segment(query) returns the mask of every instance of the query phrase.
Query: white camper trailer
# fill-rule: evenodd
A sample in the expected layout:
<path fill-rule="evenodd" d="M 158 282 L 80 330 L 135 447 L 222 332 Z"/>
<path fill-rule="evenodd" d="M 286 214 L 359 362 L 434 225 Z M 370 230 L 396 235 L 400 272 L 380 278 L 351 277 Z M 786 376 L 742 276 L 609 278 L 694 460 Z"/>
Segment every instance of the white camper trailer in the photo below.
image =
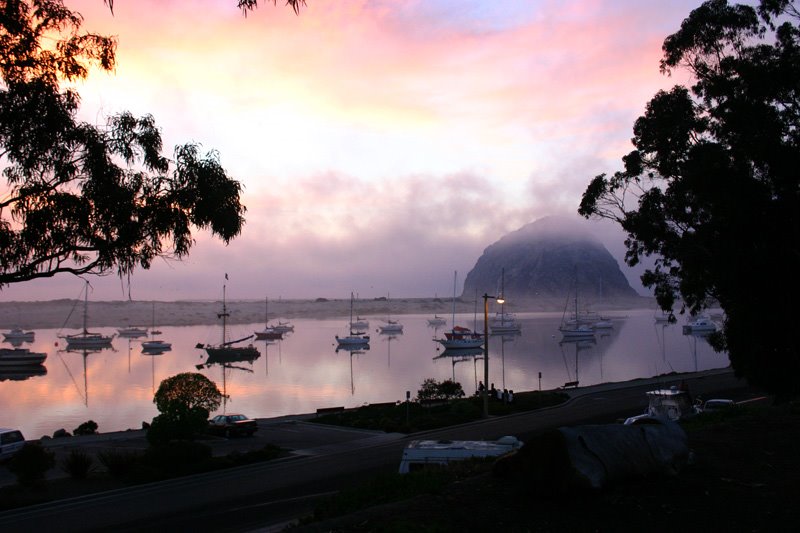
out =
<path fill-rule="evenodd" d="M 495 441 L 461 441 L 439 440 L 414 440 L 404 449 L 399 469 L 400 474 L 432 466 L 443 466 L 452 461 L 464 460 L 473 457 L 497 457 L 511 452 L 520 448 L 524 444 L 514 436 L 505 436 Z"/>

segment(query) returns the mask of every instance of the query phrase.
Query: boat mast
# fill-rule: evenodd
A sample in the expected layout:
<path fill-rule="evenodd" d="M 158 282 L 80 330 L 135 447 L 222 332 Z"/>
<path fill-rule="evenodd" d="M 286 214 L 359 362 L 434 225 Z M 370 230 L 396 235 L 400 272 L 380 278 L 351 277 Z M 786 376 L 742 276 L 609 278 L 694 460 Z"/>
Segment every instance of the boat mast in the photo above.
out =
<path fill-rule="evenodd" d="M 456 295 L 457 273 L 457 271 L 454 271 L 454 287 L 453 291 L 452 310 L 452 326 L 454 332 L 455 330 L 455 309 L 456 305 L 455 301 Z"/>
<path fill-rule="evenodd" d="M 505 325 L 506 316 L 504 310 L 504 304 L 505 300 L 504 295 L 504 266 L 501 271 L 501 283 L 500 298 L 502 299 L 502 303 L 500 304 L 501 318 L 501 325 Z"/>
<path fill-rule="evenodd" d="M 88 320 L 88 296 L 89 284 L 88 280 L 85 280 L 86 285 L 85 290 L 85 295 L 83 315 L 83 330 L 84 336 L 88 334 L 87 326 Z"/>
<path fill-rule="evenodd" d="M 352 291 L 351 292 L 351 296 L 350 315 L 350 324 L 349 322 L 350 330 L 350 335 L 356 335 L 353 331 L 353 311 L 354 295 Z"/>
<path fill-rule="evenodd" d="M 226 308 L 226 286 L 227 285 L 223 284 L 223 309 L 221 314 L 218 314 L 218 318 L 222 318 L 222 345 L 224 346 L 226 343 L 226 319 L 229 315 Z M 226 278 L 227 280 L 227 273 Z"/>

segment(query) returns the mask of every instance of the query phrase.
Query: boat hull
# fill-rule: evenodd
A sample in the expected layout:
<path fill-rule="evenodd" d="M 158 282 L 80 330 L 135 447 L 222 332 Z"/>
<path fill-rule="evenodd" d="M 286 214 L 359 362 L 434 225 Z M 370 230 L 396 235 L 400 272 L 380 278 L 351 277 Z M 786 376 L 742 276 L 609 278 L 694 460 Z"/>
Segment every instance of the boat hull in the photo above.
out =
<path fill-rule="evenodd" d="M 283 336 L 283 332 L 277 331 L 273 329 L 272 330 L 266 331 L 255 332 L 255 338 L 258 340 L 282 340 Z"/>
<path fill-rule="evenodd" d="M 109 337 L 97 334 L 98 335 L 84 335 L 80 334 L 75 336 L 69 336 L 65 337 L 68 349 L 73 348 L 95 348 L 110 347 L 113 337 Z"/>
<path fill-rule="evenodd" d="M 483 338 L 472 338 L 450 339 L 435 339 L 447 350 L 463 350 L 483 347 Z"/>
<path fill-rule="evenodd" d="M 358 345 L 366 345 L 370 343 L 370 338 L 367 334 L 366 336 L 351 336 L 343 337 L 335 336 L 336 340 L 339 345 L 347 345 L 351 346 Z"/>
<path fill-rule="evenodd" d="M 171 349 L 171 343 L 163 341 L 157 340 L 150 341 L 146 341 L 142 342 L 142 346 L 143 350 L 167 350 Z"/>
<path fill-rule="evenodd" d="M 47 359 L 47 354 L 38 352 L 32 352 L 27 349 L 23 348 L 5 349 L 0 349 L 0 367 L 22 367 L 32 365 L 40 365 Z"/>
<path fill-rule="evenodd" d="M 219 346 L 213 347 L 209 346 L 205 348 L 208 355 L 208 363 L 219 362 L 227 362 L 252 361 L 260 357 L 260 352 L 253 346 L 238 347 L 226 346 Z"/>

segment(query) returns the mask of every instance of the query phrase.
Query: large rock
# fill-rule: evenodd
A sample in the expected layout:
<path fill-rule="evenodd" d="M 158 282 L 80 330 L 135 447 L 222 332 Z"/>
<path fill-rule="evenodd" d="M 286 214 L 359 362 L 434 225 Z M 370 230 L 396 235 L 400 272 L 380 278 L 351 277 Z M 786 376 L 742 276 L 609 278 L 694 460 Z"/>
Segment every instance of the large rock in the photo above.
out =
<path fill-rule="evenodd" d="M 547 217 L 522 227 L 518 230 L 506 235 L 486 249 L 466 278 L 462 298 L 471 299 L 476 294 L 497 294 L 503 285 L 505 293 L 512 300 L 530 300 L 538 298 L 564 298 L 575 295 L 577 281 L 578 298 L 592 301 L 639 297 L 622 272 L 618 263 L 601 242 L 593 236 L 584 226 L 565 217 Z"/>

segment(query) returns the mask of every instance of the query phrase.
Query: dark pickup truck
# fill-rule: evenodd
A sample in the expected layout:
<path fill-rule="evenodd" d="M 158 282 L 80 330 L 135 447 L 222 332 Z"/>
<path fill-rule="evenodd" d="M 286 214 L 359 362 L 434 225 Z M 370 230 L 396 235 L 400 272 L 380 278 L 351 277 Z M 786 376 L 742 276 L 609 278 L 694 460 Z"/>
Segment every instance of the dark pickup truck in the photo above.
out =
<path fill-rule="evenodd" d="M 209 420 L 209 432 L 215 434 L 226 436 L 252 436 L 258 429 L 256 421 L 242 414 L 229 414 L 225 415 L 219 415 Z"/>

